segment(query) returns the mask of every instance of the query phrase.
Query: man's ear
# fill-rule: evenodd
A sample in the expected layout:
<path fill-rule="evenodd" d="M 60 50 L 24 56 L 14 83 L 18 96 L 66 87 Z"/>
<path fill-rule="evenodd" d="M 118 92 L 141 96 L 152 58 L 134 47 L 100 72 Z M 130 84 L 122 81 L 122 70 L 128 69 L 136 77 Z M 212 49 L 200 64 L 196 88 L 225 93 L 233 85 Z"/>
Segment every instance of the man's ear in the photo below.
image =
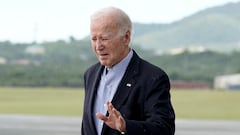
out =
<path fill-rule="evenodd" d="M 124 41 L 129 43 L 131 38 L 131 32 L 128 30 L 127 30 L 124 36 Z"/>

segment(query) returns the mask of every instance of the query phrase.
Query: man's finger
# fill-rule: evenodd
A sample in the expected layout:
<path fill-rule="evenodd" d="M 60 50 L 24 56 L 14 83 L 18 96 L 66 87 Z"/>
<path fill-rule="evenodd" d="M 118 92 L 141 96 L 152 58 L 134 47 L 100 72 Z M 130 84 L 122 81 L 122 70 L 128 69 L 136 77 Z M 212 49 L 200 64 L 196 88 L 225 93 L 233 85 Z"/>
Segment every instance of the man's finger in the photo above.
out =
<path fill-rule="evenodd" d="M 112 110 L 112 116 L 113 114 L 116 118 L 117 117 L 121 116 L 120 112 L 118 111 L 114 108 Z"/>
<path fill-rule="evenodd" d="M 117 117 L 121 116 L 120 112 L 115 108 L 114 107 L 111 102 L 108 101 L 107 103 L 108 109 L 109 114 L 113 115 Z"/>
<path fill-rule="evenodd" d="M 110 115 L 112 112 L 113 107 L 114 108 L 111 102 L 107 101 L 107 108 Z"/>
<path fill-rule="evenodd" d="M 108 118 L 104 115 L 100 113 L 96 113 L 96 117 L 104 121 L 107 121 Z"/>

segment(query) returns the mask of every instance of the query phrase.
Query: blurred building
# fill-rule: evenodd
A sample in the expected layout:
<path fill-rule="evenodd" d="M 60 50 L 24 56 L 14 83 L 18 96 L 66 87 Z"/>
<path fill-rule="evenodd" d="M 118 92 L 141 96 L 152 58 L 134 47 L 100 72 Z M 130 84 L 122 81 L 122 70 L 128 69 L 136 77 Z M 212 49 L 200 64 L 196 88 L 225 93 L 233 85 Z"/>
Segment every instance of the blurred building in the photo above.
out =
<path fill-rule="evenodd" d="M 7 60 L 3 57 L 0 57 L 0 64 L 6 64 Z"/>
<path fill-rule="evenodd" d="M 12 61 L 12 64 L 21 65 L 28 65 L 32 62 L 30 60 L 26 59 L 18 59 L 20 60 L 16 60 Z"/>
<path fill-rule="evenodd" d="M 194 82 L 190 81 L 176 80 L 172 80 L 170 81 L 171 85 L 171 88 L 182 89 L 209 89 L 210 87 L 208 83 L 204 82 Z"/>
<path fill-rule="evenodd" d="M 224 75 L 215 77 L 214 82 L 214 88 L 217 89 L 223 89 L 236 90 L 240 90 L 240 74 L 233 74 L 229 75 Z"/>
<path fill-rule="evenodd" d="M 44 47 L 38 45 L 35 45 L 27 47 L 25 51 L 27 51 L 25 52 L 31 54 L 36 55 L 41 55 L 45 53 L 45 51 Z"/>

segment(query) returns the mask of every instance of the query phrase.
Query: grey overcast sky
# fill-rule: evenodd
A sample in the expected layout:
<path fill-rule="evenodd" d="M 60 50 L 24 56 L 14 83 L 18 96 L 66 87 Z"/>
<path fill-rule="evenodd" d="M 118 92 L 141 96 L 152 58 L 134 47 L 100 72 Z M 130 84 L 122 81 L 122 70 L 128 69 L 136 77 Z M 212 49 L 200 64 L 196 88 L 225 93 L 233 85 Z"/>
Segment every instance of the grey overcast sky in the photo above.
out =
<path fill-rule="evenodd" d="M 67 40 L 69 36 L 73 36 L 78 39 L 81 39 L 89 34 L 89 16 L 95 11 L 101 8 L 109 6 L 114 6 L 122 9 L 128 14 L 133 22 L 148 23 L 170 23 L 181 19 L 209 7 L 219 6 L 231 2 L 239 2 L 240 0 L 171 0 L 0 0 L 0 41 L 4 41 L 8 40 L 12 42 L 31 42 L 35 40 L 38 42 L 61 40 L 59 39 Z"/>

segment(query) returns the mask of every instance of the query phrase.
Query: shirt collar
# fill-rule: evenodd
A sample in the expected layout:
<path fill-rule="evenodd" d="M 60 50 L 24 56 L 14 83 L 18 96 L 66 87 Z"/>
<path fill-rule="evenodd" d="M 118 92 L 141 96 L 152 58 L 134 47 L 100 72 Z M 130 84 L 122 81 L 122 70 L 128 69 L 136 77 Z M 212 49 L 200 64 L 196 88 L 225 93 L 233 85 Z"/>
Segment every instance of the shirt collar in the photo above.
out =
<path fill-rule="evenodd" d="M 133 55 L 133 53 L 132 49 L 131 49 L 127 56 L 123 59 L 117 64 L 110 68 L 104 67 L 107 68 L 110 73 L 112 71 L 116 73 L 122 72 L 126 72 L 125 71 Z"/>

